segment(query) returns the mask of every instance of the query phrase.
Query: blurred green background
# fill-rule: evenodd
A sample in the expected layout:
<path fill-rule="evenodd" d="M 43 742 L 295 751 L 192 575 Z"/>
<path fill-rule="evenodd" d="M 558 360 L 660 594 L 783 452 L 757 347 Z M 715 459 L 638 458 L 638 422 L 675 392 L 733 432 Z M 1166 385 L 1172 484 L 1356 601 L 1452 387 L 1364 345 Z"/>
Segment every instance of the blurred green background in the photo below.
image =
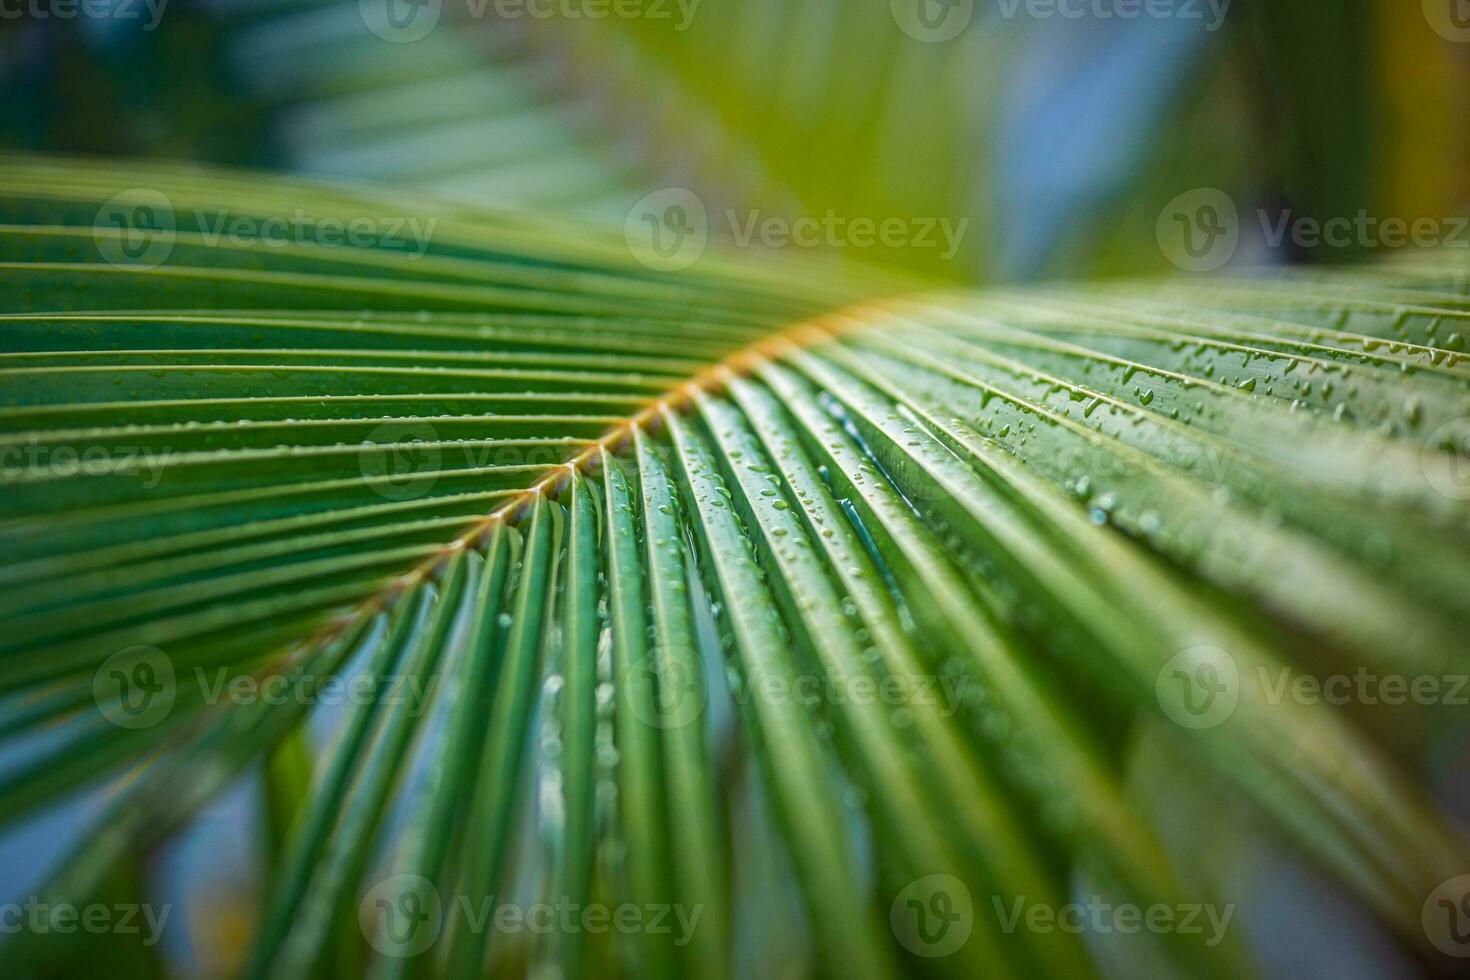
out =
<path fill-rule="evenodd" d="M 1470 46 L 1463 1 L 1395 0 L 827 0 L 150 0 L 89 0 L 104 16 L 59 16 L 58 0 L 5 0 L 0 26 L 0 143 L 8 148 L 74 154 L 124 154 L 342 177 L 620 224 L 635 201 L 667 185 L 692 188 L 709 207 L 716 235 L 753 215 L 966 221 L 958 253 L 914 245 L 847 247 L 848 256 L 963 282 L 1170 271 L 1154 234 L 1160 212 L 1172 199 L 1197 188 L 1221 188 L 1241 209 L 1244 263 L 1349 260 L 1372 244 L 1268 247 L 1259 234 L 1269 218 L 1438 217 L 1461 213 L 1470 194 Z"/>

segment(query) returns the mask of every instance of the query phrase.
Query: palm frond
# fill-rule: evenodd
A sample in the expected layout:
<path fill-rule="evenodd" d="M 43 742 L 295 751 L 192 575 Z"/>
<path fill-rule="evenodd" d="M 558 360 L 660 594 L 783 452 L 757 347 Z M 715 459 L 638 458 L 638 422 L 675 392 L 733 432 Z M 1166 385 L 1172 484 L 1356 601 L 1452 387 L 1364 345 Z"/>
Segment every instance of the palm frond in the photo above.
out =
<path fill-rule="evenodd" d="M 0 774 L 0 820 L 13 827 L 89 789 L 106 788 L 107 810 L 50 878 L 48 898 L 84 902 L 265 762 L 283 836 L 270 853 L 246 976 L 309 976 L 337 956 L 369 956 L 372 976 L 476 975 L 483 965 L 725 976 L 764 926 L 735 906 L 731 883 L 766 845 L 796 890 L 815 957 L 841 975 L 1087 975 L 1101 971 L 1099 950 L 1068 931 L 1006 927 L 1016 901 L 1060 909 L 1086 888 L 1145 906 L 1231 902 L 1234 888 L 1173 846 L 1139 773 L 1162 750 L 1198 770 L 1427 959 L 1422 907 L 1440 883 L 1470 869 L 1466 834 L 1426 787 L 1428 746 L 1465 719 L 1446 704 L 1346 710 L 1272 693 L 1280 671 L 1444 678 L 1470 671 L 1470 514 L 1462 467 L 1470 432 L 1469 269 L 1446 254 L 1315 274 L 958 292 L 839 266 L 780 264 L 712 253 L 683 274 L 650 272 L 595 232 L 500 212 L 288 181 L 22 160 L 6 162 L 0 257 L 3 665 L 0 727 L 17 761 Z M 160 189 L 186 228 L 210 228 L 214 216 L 358 218 L 415 213 L 437 220 L 426 254 L 411 260 L 380 248 L 242 242 L 179 230 L 162 265 L 105 261 L 126 232 L 95 225 L 102 203 L 133 186 Z M 648 929 L 627 943 L 572 927 L 533 939 L 475 926 L 462 905 L 522 890 L 582 908 L 601 902 L 700 910 L 683 943 Z M 331 678 L 404 679 L 425 697 L 410 710 L 376 693 L 343 709 L 308 781 L 291 771 L 308 718 Z M 1248 964 L 1248 941 L 1136 935 L 1181 973 L 1233 974 Z M 909 914 L 910 904 L 965 917 L 961 942 L 944 948 Z M 371 900 L 437 913 L 431 931 L 403 936 Z M 279 702 L 224 692 L 305 676 L 307 694 Z M 45 972 L 32 936 L 11 941 L 7 954 Z M 768 840 L 731 800 L 744 796 L 778 831 Z"/>

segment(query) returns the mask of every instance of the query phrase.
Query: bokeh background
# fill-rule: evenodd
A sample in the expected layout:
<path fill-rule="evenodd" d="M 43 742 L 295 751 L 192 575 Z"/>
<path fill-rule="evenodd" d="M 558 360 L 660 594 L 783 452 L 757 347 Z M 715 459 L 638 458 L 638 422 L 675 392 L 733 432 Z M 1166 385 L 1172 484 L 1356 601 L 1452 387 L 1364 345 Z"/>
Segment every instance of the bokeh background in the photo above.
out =
<path fill-rule="evenodd" d="M 75 0 L 4 0 L 0 12 L 0 146 L 69 154 L 124 154 L 345 178 L 621 224 L 635 201 L 665 186 L 692 188 L 715 214 L 968 219 L 959 254 L 941 259 L 938 249 L 876 245 L 847 256 L 956 280 L 983 281 L 1171 271 L 1154 234 L 1161 208 L 1198 187 L 1224 190 L 1242 214 L 1240 264 L 1353 259 L 1373 244 L 1269 246 L 1256 216 L 1441 218 L 1464 212 L 1470 184 L 1470 2 L 1454 0 L 610 0 L 87 0 L 96 16 L 59 13 Z"/>

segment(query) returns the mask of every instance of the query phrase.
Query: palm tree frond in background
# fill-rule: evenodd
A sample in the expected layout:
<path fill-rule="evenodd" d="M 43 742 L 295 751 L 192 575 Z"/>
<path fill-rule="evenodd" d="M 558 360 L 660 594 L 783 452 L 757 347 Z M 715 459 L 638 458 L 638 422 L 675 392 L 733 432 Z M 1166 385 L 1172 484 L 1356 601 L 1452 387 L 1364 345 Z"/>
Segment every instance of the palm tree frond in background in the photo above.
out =
<path fill-rule="evenodd" d="M 1465 60 L 1397 0 L 1180 3 L 1181 18 L 1074 16 L 1087 5 L 1037 4 L 1053 16 L 1028 17 L 1029 2 L 932 4 L 967 19 L 964 31 L 944 43 L 924 43 L 894 22 L 901 4 L 839 2 L 806 11 L 777 0 L 618 0 L 633 16 L 543 16 L 548 9 L 583 10 L 575 3 L 457 0 L 401 5 L 434 22 L 429 32 L 396 32 L 371 16 L 387 5 L 353 0 L 171 0 L 162 30 L 71 41 L 101 49 L 31 77 L 24 57 L 0 69 L 0 94 L 35 111 L 0 120 L 0 145 L 104 154 L 133 153 L 376 181 L 459 199 L 621 221 L 634 201 L 660 186 L 689 186 L 713 207 L 791 219 L 800 216 L 964 218 L 973 226 L 955 255 L 938 263 L 932 250 L 876 245 L 872 260 L 958 281 L 1168 271 L 1153 244 L 1153 223 L 1163 203 L 1198 186 L 1221 188 L 1245 206 L 1322 221 L 1356 213 L 1441 216 L 1460 212 L 1469 134 L 1453 94 L 1466 89 Z M 40 48 L 62 24 L 35 24 L 26 44 Z M 1248 237 L 1245 252 L 1261 262 L 1280 251 Z M 1322 245 L 1296 248 L 1298 259 L 1342 254 Z M 68 85 L 83 64 L 95 74 Z"/>

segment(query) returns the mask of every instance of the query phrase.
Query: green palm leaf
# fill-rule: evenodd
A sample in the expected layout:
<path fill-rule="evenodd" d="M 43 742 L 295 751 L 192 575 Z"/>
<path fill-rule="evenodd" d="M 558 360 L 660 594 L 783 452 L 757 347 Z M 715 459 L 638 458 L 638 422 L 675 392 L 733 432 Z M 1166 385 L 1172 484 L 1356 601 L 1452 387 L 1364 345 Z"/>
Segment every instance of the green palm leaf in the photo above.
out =
<path fill-rule="evenodd" d="M 0 819 L 12 827 L 89 788 L 107 787 L 108 809 L 49 879 L 50 901 L 89 901 L 263 761 L 280 838 L 263 861 L 264 901 L 239 969 L 249 976 L 478 974 L 483 969 L 730 975 L 773 935 L 732 884 L 746 881 L 776 911 L 794 888 L 815 964 L 840 975 L 1088 975 L 1103 970 L 1097 937 L 1014 924 L 1006 909 L 1062 906 L 1093 890 L 1144 907 L 1223 906 L 1239 887 L 1191 858 L 1171 835 L 1161 752 L 1215 781 L 1251 819 L 1349 892 L 1423 958 L 1443 948 L 1423 912 L 1437 886 L 1470 870 L 1470 843 L 1428 787 L 1430 745 L 1466 720 L 1450 699 L 1377 711 L 1281 696 L 1274 679 L 1298 672 L 1451 679 L 1470 670 L 1470 516 L 1462 466 L 1470 427 L 1467 269 L 1445 255 L 1309 275 L 954 293 L 852 267 L 708 255 L 682 274 L 648 271 L 600 232 L 516 215 L 279 180 L 17 160 L 4 164 L 0 450 L 4 459 L 0 728 L 19 759 L 0 774 Z M 299 240 L 286 248 L 202 234 L 225 214 L 261 221 L 299 209 L 344 220 L 415 214 L 437 219 L 424 256 Z M 498 929 L 469 913 L 524 900 L 673 910 L 694 916 L 687 933 Z M 1249 969 L 1244 925 L 1221 941 L 1179 931 L 1109 938 L 1184 975 Z M 176 228 L 161 264 L 110 260 L 137 232 L 98 221 L 104 201 L 137 186 L 165 193 Z M 320 744 L 303 725 L 339 677 L 393 679 L 419 695 L 402 704 L 379 687 L 348 705 Z M 60 968 L 40 938 L 22 937 L 6 952 L 41 973 Z M 303 697 L 269 700 L 254 691 L 304 677 Z"/>

